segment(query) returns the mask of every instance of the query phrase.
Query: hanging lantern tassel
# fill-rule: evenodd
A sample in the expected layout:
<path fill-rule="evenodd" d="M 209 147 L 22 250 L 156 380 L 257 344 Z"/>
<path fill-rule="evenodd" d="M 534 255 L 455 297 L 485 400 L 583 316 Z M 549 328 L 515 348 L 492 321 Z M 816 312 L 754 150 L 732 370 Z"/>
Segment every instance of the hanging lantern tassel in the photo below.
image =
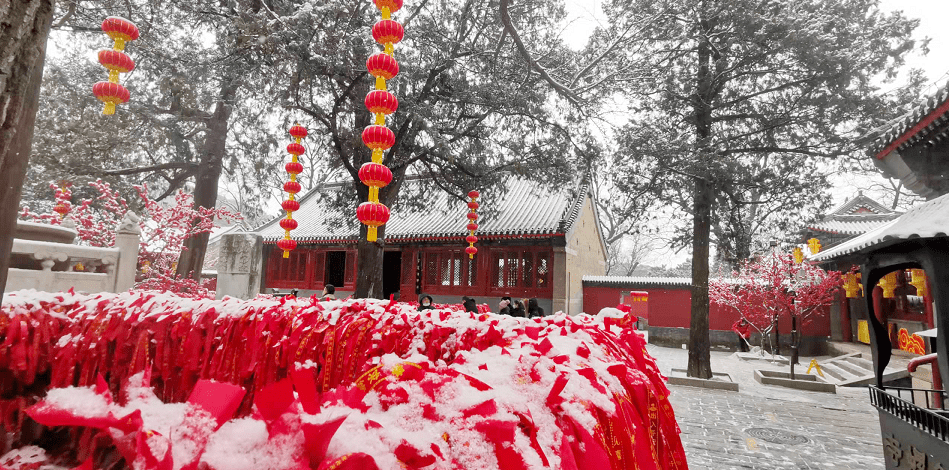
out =
<path fill-rule="evenodd" d="M 286 213 L 286 217 L 280 221 L 280 227 L 285 230 L 285 237 L 278 242 L 278 247 L 283 250 L 283 258 L 289 258 L 289 252 L 296 248 L 297 242 L 290 237 L 290 231 L 298 228 L 298 221 L 293 219 L 293 212 L 299 210 L 300 205 L 294 196 L 302 190 L 300 183 L 296 180 L 297 175 L 303 171 L 303 166 L 298 160 L 299 156 L 305 153 L 305 149 L 302 144 L 302 139 L 308 135 L 306 128 L 296 124 L 289 129 L 289 133 L 295 140 L 287 146 L 287 150 L 291 155 L 291 161 L 285 167 L 290 176 L 290 180 L 284 184 L 283 188 L 288 194 L 287 200 L 283 201 L 282 206 Z"/>
<path fill-rule="evenodd" d="M 131 72 L 135 66 L 134 62 L 124 51 L 126 42 L 139 38 L 139 30 L 134 24 L 127 20 L 119 17 L 107 17 L 102 24 L 102 29 L 114 42 L 113 50 L 103 50 L 98 53 L 98 60 L 109 72 L 108 81 L 98 82 L 93 87 L 93 93 L 104 105 L 103 114 L 108 115 L 114 114 L 116 105 L 127 102 L 130 97 L 129 91 L 123 86 L 119 84 L 119 74 Z"/>
<path fill-rule="evenodd" d="M 368 93 L 365 99 L 365 106 L 374 116 L 374 124 L 365 128 L 362 134 L 363 143 L 372 150 L 371 161 L 364 164 L 359 171 L 359 178 L 369 189 L 368 201 L 361 204 L 357 209 L 357 216 L 361 223 L 367 226 L 367 241 L 372 242 L 377 240 L 377 228 L 388 222 L 390 211 L 379 199 L 379 189 L 392 182 L 392 172 L 382 164 L 385 151 L 391 148 L 395 143 L 395 134 L 386 125 L 386 116 L 394 114 L 398 107 L 398 99 L 388 91 L 386 81 L 391 79 L 399 73 L 399 66 L 394 56 L 394 44 L 400 42 L 405 34 L 401 24 L 391 19 L 391 14 L 402 8 L 402 0 L 375 0 L 375 4 L 382 14 L 382 20 L 373 25 L 372 34 L 377 43 L 383 45 L 383 52 L 371 55 L 366 62 L 367 69 L 375 78 L 375 90 Z"/>
<path fill-rule="evenodd" d="M 802 249 L 798 246 L 793 249 L 792 252 L 793 257 L 796 264 L 800 264 L 803 262 L 804 258 L 804 254 Z"/>
<path fill-rule="evenodd" d="M 466 237 L 466 241 L 469 245 L 464 251 L 469 255 L 469 259 L 472 259 L 477 252 L 477 248 L 474 247 L 474 243 L 478 242 L 478 237 L 474 235 L 478 227 L 477 221 L 478 217 L 477 210 L 479 206 L 477 199 L 480 195 L 478 191 L 473 190 L 468 193 L 468 196 L 472 199 L 468 203 L 469 213 L 466 215 L 469 221 L 467 228 L 470 234 Z"/>

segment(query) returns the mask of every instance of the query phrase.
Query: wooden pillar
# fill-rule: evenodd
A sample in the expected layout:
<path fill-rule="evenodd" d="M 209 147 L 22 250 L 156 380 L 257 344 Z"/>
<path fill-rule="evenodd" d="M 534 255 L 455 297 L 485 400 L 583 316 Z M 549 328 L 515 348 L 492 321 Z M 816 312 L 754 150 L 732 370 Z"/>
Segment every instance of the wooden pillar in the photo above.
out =
<path fill-rule="evenodd" d="M 853 342 L 853 337 L 851 325 L 850 308 L 850 298 L 842 290 L 841 295 L 842 297 L 840 303 L 840 324 L 842 339 L 845 342 Z"/>

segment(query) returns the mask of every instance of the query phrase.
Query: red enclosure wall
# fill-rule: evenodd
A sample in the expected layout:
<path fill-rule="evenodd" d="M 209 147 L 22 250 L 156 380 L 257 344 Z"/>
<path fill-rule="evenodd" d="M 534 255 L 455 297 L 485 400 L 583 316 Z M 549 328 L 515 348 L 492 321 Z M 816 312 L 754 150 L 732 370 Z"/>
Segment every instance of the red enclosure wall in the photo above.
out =
<path fill-rule="evenodd" d="M 586 313 L 594 315 L 606 307 L 616 307 L 619 303 L 622 291 L 645 291 L 649 293 L 648 306 L 648 324 L 654 327 L 671 327 L 688 328 L 690 324 L 691 308 L 691 292 L 689 287 L 663 288 L 634 286 L 625 287 L 583 286 L 583 306 Z M 709 319 L 710 329 L 728 331 L 739 317 L 738 311 L 712 303 L 710 307 Z M 825 312 L 802 328 L 802 333 L 809 336 L 830 336 L 829 316 L 826 307 Z M 786 315 L 779 318 L 779 327 L 782 334 L 790 331 L 790 322 Z"/>

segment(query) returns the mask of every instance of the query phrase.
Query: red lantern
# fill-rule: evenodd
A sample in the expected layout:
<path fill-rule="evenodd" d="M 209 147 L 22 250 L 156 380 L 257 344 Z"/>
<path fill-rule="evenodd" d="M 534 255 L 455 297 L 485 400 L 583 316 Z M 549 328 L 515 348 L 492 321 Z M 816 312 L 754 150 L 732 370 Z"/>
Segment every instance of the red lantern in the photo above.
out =
<path fill-rule="evenodd" d="M 468 192 L 468 196 L 472 199 L 467 204 L 469 210 L 467 217 L 469 220 L 467 227 L 469 234 L 466 238 L 466 242 L 470 245 L 464 250 L 469 254 L 469 259 L 473 259 L 474 255 L 477 253 L 477 249 L 473 245 L 478 241 L 478 237 L 474 233 L 478 228 L 476 221 L 478 218 L 476 211 L 479 207 L 479 203 L 475 201 L 480 195 L 477 191 L 473 190 Z"/>
<path fill-rule="evenodd" d="M 287 145 L 287 149 L 288 153 L 298 156 L 305 154 L 305 148 L 299 143 L 294 142 Z"/>
<path fill-rule="evenodd" d="M 384 165 L 371 162 L 363 164 L 358 173 L 360 180 L 368 186 L 373 187 L 383 187 L 391 183 L 393 177 L 391 171 Z"/>
<path fill-rule="evenodd" d="M 106 104 L 102 114 L 109 115 L 115 114 L 115 105 L 125 103 L 130 99 L 130 94 L 128 90 L 118 83 L 106 82 L 98 82 L 93 87 L 93 94 L 101 101 Z"/>
<path fill-rule="evenodd" d="M 302 188 L 299 182 L 293 181 L 287 181 L 283 187 L 284 191 L 291 194 L 295 194 L 300 192 Z"/>
<path fill-rule="evenodd" d="M 60 215 L 60 219 L 65 218 L 66 214 L 69 212 L 69 208 L 64 204 L 56 204 L 58 205 L 54 206 L 53 211 Z"/>
<path fill-rule="evenodd" d="M 285 165 L 286 172 L 292 175 L 296 175 L 302 173 L 303 167 L 301 163 L 297 162 L 290 162 Z"/>
<path fill-rule="evenodd" d="M 379 202 L 379 189 L 391 183 L 393 177 L 391 171 L 382 164 L 384 151 L 395 145 L 395 134 L 386 125 L 386 116 L 395 113 L 399 105 L 397 97 L 386 90 L 386 80 L 390 80 L 399 73 L 399 65 L 393 56 L 393 44 L 401 41 L 405 33 L 401 24 L 390 19 L 390 14 L 402 8 L 402 0 L 373 0 L 382 14 L 382 19 L 373 26 L 372 33 L 375 40 L 384 46 L 384 52 L 371 55 L 366 61 L 366 67 L 370 74 L 376 77 L 375 90 L 368 93 L 365 99 L 365 107 L 375 115 L 375 123 L 363 129 L 362 136 L 364 144 L 372 150 L 370 162 L 363 165 L 359 171 L 359 179 L 369 187 L 368 201 L 358 205 L 357 216 L 361 222 L 367 226 L 367 241 L 374 242 L 377 238 L 377 228 L 387 222 L 390 214 L 388 208 Z"/>
<path fill-rule="evenodd" d="M 298 124 L 296 124 L 289 129 L 289 133 L 292 137 L 300 139 L 307 137 L 308 133 L 306 128 Z"/>
<path fill-rule="evenodd" d="M 388 9 L 390 13 L 394 13 L 398 11 L 402 8 L 403 4 L 403 0 L 374 0 L 376 7 L 380 10 Z"/>
<path fill-rule="evenodd" d="M 285 238 L 278 241 L 277 244 L 278 248 L 282 249 L 286 255 L 285 258 L 289 257 L 289 252 L 296 248 L 297 243 L 294 239 Z"/>
<path fill-rule="evenodd" d="M 369 57 L 366 63 L 367 69 L 371 75 L 376 76 L 376 90 L 386 90 L 386 80 L 390 80 L 399 73 L 399 66 L 396 60 L 390 55 L 383 53 L 378 53 Z"/>
<path fill-rule="evenodd" d="M 374 90 L 367 94 L 365 101 L 365 106 L 371 113 L 389 115 L 395 113 L 399 104 L 397 98 L 391 92 L 380 90 Z"/>
<path fill-rule="evenodd" d="M 395 21 L 386 19 L 378 22 L 372 27 L 372 35 L 376 42 L 383 45 L 399 43 L 404 37 L 404 29 L 402 25 Z"/>
<path fill-rule="evenodd" d="M 371 241 L 375 241 L 377 234 L 377 227 L 383 225 L 388 222 L 390 215 L 389 208 L 378 202 L 364 202 L 357 207 L 357 218 L 364 224 L 368 226 L 367 240 Z"/>
<path fill-rule="evenodd" d="M 283 209 L 288 212 L 294 212 L 299 210 L 300 206 L 299 202 L 295 200 L 288 199 L 288 200 L 283 201 L 282 206 Z"/>
<path fill-rule="evenodd" d="M 129 21 L 119 17 L 107 17 L 102 24 L 102 29 L 114 42 L 113 50 L 103 50 L 98 53 L 98 60 L 109 72 L 108 81 L 96 83 L 93 87 L 93 92 L 96 97 L 105 104 L 102 114 L 109 115 L 114 114 L 116 105 L 127 102 L 130 97 L 129 91 L 119 84 L 119 74 L 128 72 L 134 69 L 135 63 L 124 51 L 126 41 L 136 40 L 139 36 L 138 28 Z"/>
<path fill-rule="evenodd" d="M 131 22 L 123 18 L 114 16 L 110 16 L 103 21 L 101 28 L 109 37 L 115 41 L 115 50 L 124 50 L 125 42 L 138 39 L 139 35 L 139 29 Z"/>
<path fill-rule="evenodd" d="M 372 125 L 365 128 L 362 134 L 362 139 L 365 145 L 371 149 L 381 151 L 391 148 L 395 142 L 395 136 L 393 132 L 385 126 L 377 125 Z"/>
<path fill-rule="evenodd" d="M 290 176 L 290 180 L 283 185 L 283 189 L 288 193 L 288 199 L 283 202 L 282 206 L 287 213 L 285 219 L 281 220 L 280 225 L 285 231 L 285 236 L 277 245 L 284 250 L 283 257 L 288 258 L 289 252 L 296 247 L 296 242 L 290 238 L 290 231 L 297 228 L 298 222 L 292 218 L 292 214 L 300 208 L 299 202 L 295 200 L 295 195 L 303 189 L 295 177 L 303 171 L 303 167 L 297 158 L 306 152 L 301 142 L 308 134 L 307 129 L 295 123 L 287 132 L 294 138 L 294 142 L 288 144 L 287 150 L 291 155 L 291 162 L 287 163 L 285 167 Z"/>
<path fill-rule="evenodd" d="M 113 71 L 116 75 L 116 79 L 118 73 L 127 73 L 133 70 L 135 66 L 134 62 L 128 55 L 121 51 L 111 50 L 103 50 L 98 52 L 98 59 L 101 65 L 110 70 L 110 76 Z"/>

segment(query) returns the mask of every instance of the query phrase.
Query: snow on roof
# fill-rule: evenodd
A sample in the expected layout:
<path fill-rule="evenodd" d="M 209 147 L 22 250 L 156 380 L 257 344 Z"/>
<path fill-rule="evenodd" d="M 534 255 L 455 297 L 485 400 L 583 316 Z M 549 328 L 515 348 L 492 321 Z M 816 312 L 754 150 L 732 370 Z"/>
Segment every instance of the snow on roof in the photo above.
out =
<path fill-rule="evenodd" d="M 483 207 L 490 205 L 491 212 L 479 219 L 478 237 L 497 235 L 552 235 L 566 233 L 578 218 L 586 191 L 580 190 L 575 198 L 566 191 L 548 191 L 528 180 L 514 179 L 507 192 L 498 200 L 484 194 Z M 463 237 L 467 235 L 465 214 L 469 211 L 466 206 L 442 191 L 431 189 L 423 193 L 426 199 L 419 210 L 395 204 L 384 232 L 387 240 L 445 237 Z M 355 206 L 347 217 L 329 199 L 313 191 L 301 200 L 301 208 L 293 215 L 300 225 L 290 234 L 298 242 L 356 239 L 359 227 L 354 224 L 336 227 L 329 222 L 349 217 L 355 222 Z M 263 236 L 265 241 L 272 242 L 285 236 L 278 217 L 253 231 Z M 351 184 L 336 184 L 323 188 L 328 191 L 351 189 Z M 427 184 L 425 180 L 407 180 L 403 186 Z"/>
<path fill-rule="evenodd" d="M 876 158 L 881 158 L 893 150 L 903 150 L 925 140 L 934 131 L 945 132 L 945 123 L 949 122 L 949 81 L 945 85 L 911 111 L 905 114 L 884 128 L 869 146 L 869 152 Z"/>
<path fill-rule="evenodd" d="M 867 232 L 893 219 L 894 218 L 885 218 L 887 219 L 867 220 L 863 219 L 855 220 L 829 220 L 816 222 L 805 227 L 811 230 L 844 235 L 859 235 Z"/>
<path fill-rule="evenodd" d="M 816 261 L 825 261 L 840 256 L 867 250 L 869 248 L 878 249 L 890 244 L 905 240 L 917 238 L 925 238 L 946 237 L 949 232 L 949 195 L 945 195 L 915 207 L 898 218 L 879 226 L 861 236 L 856 237 L 832 248 L 809 257 Z"/>
<path fill-rule="evenodd" d="M 588 275 L 581 278 L 584 283 L 605 285 L 628 286 L 649 285 L 672 286 L 691 286 L 692 283 L 691 278 L 683 277 L 641 277 L 619 276 L 596 276 Z"/>

